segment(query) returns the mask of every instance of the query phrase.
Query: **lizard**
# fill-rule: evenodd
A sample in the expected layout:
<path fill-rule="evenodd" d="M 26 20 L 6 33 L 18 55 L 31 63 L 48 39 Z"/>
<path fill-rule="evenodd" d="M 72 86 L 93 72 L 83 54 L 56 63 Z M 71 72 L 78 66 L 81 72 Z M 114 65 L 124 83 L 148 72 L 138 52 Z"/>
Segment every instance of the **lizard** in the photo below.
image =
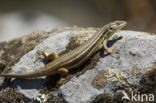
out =
<path fill-rule="evenodd" d="M 45 76 L 54 75 L 54 74 L 67 75 L 69 70 L 77 67 L 81 65 L 89 59 L 94 53 L 103 48 L 108 53 L 113 53 L 113 50 L 109 50 L 106 45 L 107 39 L 108 41 L 111 36 L 112 38 L 112 35 L 120 30 L 124 27 L 126 26 L 127 22 L 125 21 L 115 21 L 110 23 L 109 23 L 105 25 L 95 34 L 87 41 L 83 44 L 73 50 L 70 51 L 64 54 L 59 57 L 57 53 L 54 52 L 50 54 L 43 53 L 46 57 L 44 58 L 53 58 L 54 60 L 47 64 L 43 67 L 38 70 L 34 71 L 35 72 L 25 73 L 20 73 L 10 74 L 4 73 L 0 74 L 0 77 L 11 77 L 23 79 L 33 79 Z"/>

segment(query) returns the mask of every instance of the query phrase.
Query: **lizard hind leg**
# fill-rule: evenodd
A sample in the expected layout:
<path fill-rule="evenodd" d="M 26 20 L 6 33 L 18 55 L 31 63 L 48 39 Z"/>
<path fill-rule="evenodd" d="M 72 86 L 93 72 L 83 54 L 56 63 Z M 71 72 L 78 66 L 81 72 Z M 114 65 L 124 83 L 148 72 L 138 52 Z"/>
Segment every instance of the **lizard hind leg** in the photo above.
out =
<path fill-rule="evenodd" d="M 59 73 L 61 77 L 57 84 L 58 85 L 59 85 L 64 81 L 67 79 L 65 78 L 67 75 L 69 71 L 67 70 L 69 69 L 63 68 L 59 68 L 57 72 Z"/>
<path fill-rule="evenodd" d="M 60 68 L 56 71 L 62 76 L 66 76 L 68 73 L 68 69 L 64 68 Z"/>

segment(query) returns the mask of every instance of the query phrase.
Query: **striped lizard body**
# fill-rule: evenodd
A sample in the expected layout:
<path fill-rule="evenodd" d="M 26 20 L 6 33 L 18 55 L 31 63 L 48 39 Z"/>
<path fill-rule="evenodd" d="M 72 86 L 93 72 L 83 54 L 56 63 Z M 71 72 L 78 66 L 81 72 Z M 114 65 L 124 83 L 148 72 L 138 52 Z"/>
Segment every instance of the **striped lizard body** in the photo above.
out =
<path fill-rule="evenodd" d="M 95 52 L 103 47 L 108 51 L 106 47 L 102 44 L 105 42 L 116 32 L 125 27 L 126 23 L 125 21 L 115 21 L 108 24 L 107 24 L 100 29 L 97 34 L 93 35 L 89 40 L 80 46 L 69 52 L 62 55 L 38 70 L 37 70 L 33 72 L 21 74 L 0 74 L 0 76 L 6 77 L 10 77 L 26 79 L 32 79 L 44 76 L 52 75 L 57 73 L 61 74 L 67 74 L 65 73 L 69 71 L 68 70 L 75 68 L 81 65 L 91 57 Z"/>

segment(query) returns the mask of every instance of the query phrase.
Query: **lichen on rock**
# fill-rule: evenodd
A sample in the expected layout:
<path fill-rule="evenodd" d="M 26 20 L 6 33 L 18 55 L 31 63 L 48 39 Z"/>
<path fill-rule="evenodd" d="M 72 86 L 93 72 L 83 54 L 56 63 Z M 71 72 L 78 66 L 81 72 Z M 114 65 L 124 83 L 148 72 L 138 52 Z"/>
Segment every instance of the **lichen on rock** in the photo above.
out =
<path fill-rule="evenodd" d="M 56 83 L 59 76 L 51 76 L 46 78 L 42 78 L 33 80 L 24 80 L 14 79 L 10 80 L 6 79 L 0 82 L 0 88 L 6 89 L 7 86 L 16 90 L 23 96 L 22 98 L 26 97 L 32 100 L 36 99 L 41 100 L 41 99 L 49 101 L 56 101 L 60 103 L 64 102 L 73 103 L 86 103 L 100 100 L 100 99 L 108 97 L 108 101 L 113 101 L 121 98 L 121 94 L 116 91 L 129 90 L 133 90 L 136 88 L 143 89 L 142 86 L 148 86 L 145 84 L 152 84 L 151 88 L 145 88 L 147 93 L 149 89 L 155 91 L 153 86 L 156 79 L 154 77 L 151 81 L 148 72 L 155 70 L 156 64 L 156 36 L 152 35 L 148 33 L 132 31 L 124 31 L 124 30 L 115 34 L 112 39 L 108 41 L 108 47 L 115 46 L 115 53 L 111 55 L 107 55 L 104 51 L 99 52 L 92 56 L 88 61 L 78 68 L 70 70 L 66 81 L 62 84 L 56 87 Z M 21 73 L 33 71 L 38 69 L 46 65 L 42 61 L 38 60 L 35 62 L 38 52 L 43 51 L 51 52 L 54 51 L 61 55 L 73 49 L 87 41 L 91 36 L 97 33 L 97 29 L 93 28 L 65 28 L 63 29 L 57 29 L 47 32 L 41 32 L 33 34 L 8 42 L 0 43 L 0 72 L 11 73 Z M 155 74 L 151 75 L 155 76 Z"/>

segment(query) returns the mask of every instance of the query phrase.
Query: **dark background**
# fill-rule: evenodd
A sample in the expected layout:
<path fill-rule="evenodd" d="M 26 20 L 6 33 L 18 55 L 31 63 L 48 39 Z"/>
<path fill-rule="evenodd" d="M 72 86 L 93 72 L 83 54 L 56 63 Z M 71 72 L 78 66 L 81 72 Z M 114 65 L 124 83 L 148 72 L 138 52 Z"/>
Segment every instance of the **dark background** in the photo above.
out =
<path fill-rule="evenodd" d="M 104 25 L 105 24 L 114 20 L 124 20 L 128 21 L 128 25 L 126 29 L 131 30 L 143 31 L 147 32 L 156 33 L 156 0 L 0 0 L 0 41 L 10 40 L 14 38 L 20 37 L 23 35 L 28 34 L 34 32 L 38 32 L 42 30 L 50 30 L 54 28 L 71 26 L 86 27 L 99 27 Z"/>

